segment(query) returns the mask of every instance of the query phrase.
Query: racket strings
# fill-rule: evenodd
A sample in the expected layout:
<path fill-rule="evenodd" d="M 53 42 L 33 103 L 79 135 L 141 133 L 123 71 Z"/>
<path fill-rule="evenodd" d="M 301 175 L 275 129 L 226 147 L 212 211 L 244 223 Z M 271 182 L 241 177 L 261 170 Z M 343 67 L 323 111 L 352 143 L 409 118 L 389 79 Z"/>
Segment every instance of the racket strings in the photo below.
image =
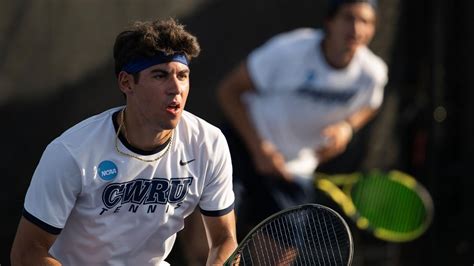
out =
<path fill-rule="evenodd" d="M 358 183 L 353 188 L 351 193 L 354 203 L 359 211 L 360 215 L 367 218 L 373 228 L 382 228 L 393 231 L 402 233 L 415 231 L 422 226 L 428 215 L 423 202 L 417 194 L 415 190 L 407 187 L 400 183 L 390 179 L 386 176 L 381 174 L 377 175 L 363 176 Z"/>
<path fill-rule="evenodd" d="M 345 224 L 334 214 L 327 211 L 322 212 L 320 211 L 316 212 L 303 209 L 291 213 L 271 221 L 254 233 L 252 240 L 242 247 L 240 254 L 237 258 L 237 265 L 346 265 L 351 255 L 351 239 Z"/>

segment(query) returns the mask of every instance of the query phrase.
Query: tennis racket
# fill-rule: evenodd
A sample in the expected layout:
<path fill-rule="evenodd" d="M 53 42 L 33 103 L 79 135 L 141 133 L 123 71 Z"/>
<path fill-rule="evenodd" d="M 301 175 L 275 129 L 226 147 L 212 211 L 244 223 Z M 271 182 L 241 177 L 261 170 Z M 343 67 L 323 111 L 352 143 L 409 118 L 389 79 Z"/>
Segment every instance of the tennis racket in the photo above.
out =
<path fill-rule="evenodd" d="M 407 242 L 415 239 L 424 233 L 432 221 L 434 209 L 432 199 L 427 190 L 411 176 L 399 171 L 374 171 L 364 173 L 342 174 L 330 175 L 319 173 L 315 173 L 315 186 L 326 193 L 331 199 L 339 205 L 344 213 L 353 220 L 358 228 L 369 231 L 377 238 L 391 242 Z"/>
<path fill-rule="evenodd" d="M 261 222 L 248 233 L 224 265 L 338 265 L 350 265 L 353 257 L 353 240 L 348 226 L 342 217 L 332 209 L 318 204 L 306 204 L 284 210 L 272 215 Z"/>

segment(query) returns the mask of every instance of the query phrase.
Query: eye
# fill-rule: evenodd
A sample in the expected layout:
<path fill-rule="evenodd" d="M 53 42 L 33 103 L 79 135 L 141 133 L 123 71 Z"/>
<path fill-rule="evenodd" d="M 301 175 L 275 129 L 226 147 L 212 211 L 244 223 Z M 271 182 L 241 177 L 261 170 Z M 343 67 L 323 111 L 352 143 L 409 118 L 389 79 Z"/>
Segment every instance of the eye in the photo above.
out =
<path fill-rule="evenodd" d="M 353 15 L 349 14 L 344 14 L 343 19 L 346 23 L 354 23 L 356 19 Z"/>
<path fill-rule="evenodd" d="M 153 76 L 155 79 L 162 79 L 167 77 L 167 73 L 159 72 Z"/>
<path fill-rule="evenodd" d="M 179 80 L 184 81 L 188 79 L 189 75 L 189 73 L 187 72 L 179 72 L 177 76 Z"/>

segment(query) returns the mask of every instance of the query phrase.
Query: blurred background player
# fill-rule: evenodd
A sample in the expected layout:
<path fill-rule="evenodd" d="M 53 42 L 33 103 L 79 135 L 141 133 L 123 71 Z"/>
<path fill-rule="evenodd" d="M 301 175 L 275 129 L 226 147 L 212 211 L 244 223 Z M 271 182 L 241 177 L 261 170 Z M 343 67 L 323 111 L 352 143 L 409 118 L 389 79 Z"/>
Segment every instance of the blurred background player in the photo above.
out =
<path fill-rule="evenodd" d="M 229 123 L 223 129 L 229 143 L 234 167 L 234 188 L 237 200 L 238 234 L 241 238 L 254 226 L 269 215 L 287 207 L 315 201 L 315 191 L 311 182 L 312 176 L 318 164 L 325 162 L 344 152 L 354 133 L 374 117 L 383 100 L 383 91 L 387 81 L 387 65 L 367 47 L 375 33 L 376 15 L 376 2 L 366 0 L 340 0 L 330 2 L 323 29 L 302 28 L 277 35 L 252 52 L 221 81 L 218 87 L 218 101 Z"/>
<path fill-rule="evenodd" d="M 48 145 L 36 169 L 26 195 L 23 212 L 11 252 L 11 265 L 168 265 L 165 261 L 174 243 L 177 232 L 183 228 L 185 218 L 198 206 L 202 212 L 209 245 L 207 263 L 221 265 L 236 247 L 234 207 L 234 195 L 232 189 L 232 165 L 226 140 L 220 130 L 201 119 L 184 110 L 189 91 L 190 59 L 199 55 L 200 49 L 196 37 L 184 30 L 184 26 L 171 19 L 165 21 L 136 22 L 134 26 L 118 35 L 114 47 L 115 70 L 119 88 L 126 98 L 126 105 L 114 108 L 87 119 L 72 127 Z"/>

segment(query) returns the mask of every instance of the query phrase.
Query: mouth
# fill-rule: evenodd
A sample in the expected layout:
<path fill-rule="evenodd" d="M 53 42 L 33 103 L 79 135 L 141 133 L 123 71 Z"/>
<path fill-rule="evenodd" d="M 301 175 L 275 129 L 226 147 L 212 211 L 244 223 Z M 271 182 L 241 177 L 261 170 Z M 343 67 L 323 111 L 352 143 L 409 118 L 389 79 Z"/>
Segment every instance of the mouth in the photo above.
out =
<path fill-rule="evenodd" d="M 361 46 L 361 44 L 359 40 L 351 38 L 350 38 L 346 40 L 346 48 L 352 51 L 356 49 L 357 47 Z"/>
<path fill-rule="evenodd" d="M 349 37 L 348 39 L 347 37 L 347 42 L 351 44 L 357 44 L 359 43 L 359 39 L 355 37 Z"/>
<path fill-rule="evenodd" d="M 166 108 L 166 111 L 171 114 L 176 115 L 178 114 L 181 108 L 181 107 L 180 103 L 176 102 L 174 102 L 170 103 Z"/>

